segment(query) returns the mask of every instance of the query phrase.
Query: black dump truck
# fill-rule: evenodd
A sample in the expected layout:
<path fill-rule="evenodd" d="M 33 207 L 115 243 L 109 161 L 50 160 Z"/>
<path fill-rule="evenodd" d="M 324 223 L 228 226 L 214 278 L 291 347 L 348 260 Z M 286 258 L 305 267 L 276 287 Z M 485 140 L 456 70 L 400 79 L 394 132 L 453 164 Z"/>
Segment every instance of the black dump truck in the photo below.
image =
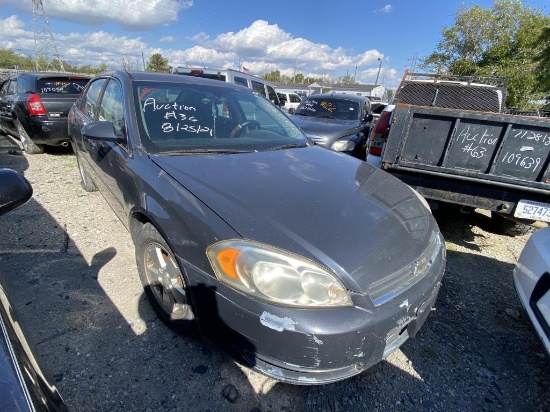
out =
<path fill-rule="evenodd" d="M 371 136 L 368 161 L 379 155 L 380 167 L 398 177 L 422 194 L 434 209 L 443 203 L 457 205 L 465 211 L 477 208 L 489 210 L 497 225 L 504 231 L 515 223 L 550 222 L 550 118 L 539 115 L 510 115 L 504 106 L 506 95 L 506 83 L 503 79 L 471 78 L 431 75 L 406 72 L 392 103 L 381 117 Z"/>

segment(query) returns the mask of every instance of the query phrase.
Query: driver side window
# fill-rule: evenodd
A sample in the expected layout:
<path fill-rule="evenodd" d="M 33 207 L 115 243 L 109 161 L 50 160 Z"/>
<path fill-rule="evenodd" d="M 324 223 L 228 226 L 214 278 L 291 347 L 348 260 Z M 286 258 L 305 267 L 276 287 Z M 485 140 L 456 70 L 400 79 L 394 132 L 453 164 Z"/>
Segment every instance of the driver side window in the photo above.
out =
<path fill-rule="evenodd" d="M 80 109 L 87 115 L 89 119 L 94 120 L 95 113 L 100 92 L 105 82 L 105 79 L 99 79 L 90 84 L 90 85 L 86 91 L 84 96 L 82 96 Z"/>
<path fill-rule="evenodd" d="M 99 120 L 112 122 L 117 132 L 124 132 L 124 117 L 123 112 L 122 89 L 119 83 L 114 80 L 110 80 L 106 87 L 102 97 L 101 103 L 99 109 Z"/>

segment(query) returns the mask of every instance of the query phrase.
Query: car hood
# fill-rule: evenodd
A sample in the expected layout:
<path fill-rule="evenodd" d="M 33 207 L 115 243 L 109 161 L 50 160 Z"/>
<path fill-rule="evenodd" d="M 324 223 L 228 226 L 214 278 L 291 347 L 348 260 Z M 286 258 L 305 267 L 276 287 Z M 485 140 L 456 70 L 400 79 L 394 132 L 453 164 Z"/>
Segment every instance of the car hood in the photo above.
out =
<path fill-rule="evenodd" d="M 320 118 L 298 115 L 292 115 L 291 119 L 305 134 L 323 137 L 331 141 L 341 137 L 359 132 L 360 128 L 360 124 L 358 120 L 343 120 L 324 118 Z"/>
<path fill-rule="evenodd" d="M 411 189 L 393 176 L 349 156 L 317 147 L 252 153 L 199 156 L 151 156 L 152 160 L 168 174 L 208 206 L 244 238 L 275 246 L 323 264 L 339 275 L 349 288 L 358 292 L 365 292 L 373 281 L 389 275 L 411 263 L 426 249 L 437 227 L 431 214 Z"/>

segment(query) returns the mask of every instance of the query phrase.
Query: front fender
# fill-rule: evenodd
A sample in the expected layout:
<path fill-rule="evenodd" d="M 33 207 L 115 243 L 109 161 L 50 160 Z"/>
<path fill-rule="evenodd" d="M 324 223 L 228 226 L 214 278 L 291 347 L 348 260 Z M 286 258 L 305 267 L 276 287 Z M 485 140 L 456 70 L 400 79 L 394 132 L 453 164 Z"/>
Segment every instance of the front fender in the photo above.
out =
<path fill-rule="evenodd" d="M 182 264 L 195 266 L 206 272 L 211 272 L 211 268 L 206 255 L 206 250 L 208 246 L 222 239 L 240 238 L 239 234 L 226 222 L 204 203 L 162 170 L 155 166 L 157 170 L 141 175 L 145 178 L 138 181 L 132 180 L 129 184 L 135 187 L 129 187 L 127 193 L 140 193 L 139 198 L 130 200 L 131 204 L 128 215 L 128 227 L 133 239 L 145 222 L 151 222 L 161 234 Z M 154 186 L 149 183 L 154 181 Z"/>

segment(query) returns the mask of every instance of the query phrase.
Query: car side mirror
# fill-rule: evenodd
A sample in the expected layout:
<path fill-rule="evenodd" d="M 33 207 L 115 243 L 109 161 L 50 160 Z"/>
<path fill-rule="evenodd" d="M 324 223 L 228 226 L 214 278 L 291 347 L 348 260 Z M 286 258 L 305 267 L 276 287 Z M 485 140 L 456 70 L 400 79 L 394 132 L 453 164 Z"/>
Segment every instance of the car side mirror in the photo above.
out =
<path fill-rule="evenodd" d="M 32 187 L 26 178 L 14 170 L 5 168 L 1 168 L 0 171 L 0 215 L 7 213 L 26 203 L 32 196 L 33 191 Z"/>
<path fill-rule="evenodd" d="M 108 121 L 95 121 L 83 126 L 82 131 L 82 135 L 88 139 L 109 142 L 122 143 L 126 141 L 125 136 L 121 133 L 116 131 L 113 123 Z"/>
<path fill-rule="evenodd" d="M 373 121 L 374 117 L 372 113 L 369 113 L 365 116 L 364 121 L 365 123 L 369 123 Z"/>

